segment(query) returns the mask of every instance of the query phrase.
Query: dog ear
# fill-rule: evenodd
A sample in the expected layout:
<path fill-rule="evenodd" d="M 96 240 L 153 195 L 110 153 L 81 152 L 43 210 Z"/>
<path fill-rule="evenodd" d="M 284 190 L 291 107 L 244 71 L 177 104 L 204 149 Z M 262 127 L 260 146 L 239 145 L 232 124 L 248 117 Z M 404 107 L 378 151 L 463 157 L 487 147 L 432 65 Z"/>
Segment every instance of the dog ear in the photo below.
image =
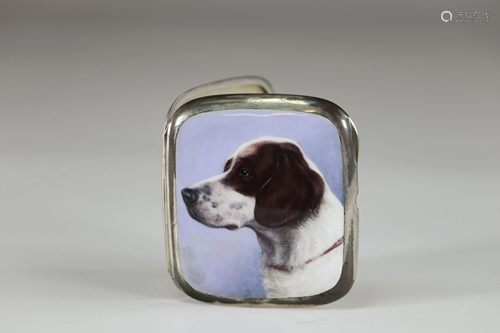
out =
<path fill-rule="evenodd" d="M 289 222 L 302 220 L 311 214 L 314 214 L 323 198 L 324 188 L 324 183 L 322 178 L 314 171 L 309 166 L 303 156 L 301 151 L 294 145 L 286 142 L 277 153 L 277 163 L 274 171 L 272 175 L 264 184 L 260 189 L 256 197 L 256 202 L 254 214 L 257 222 L 263 226 L 272 228 L 281 226 Z"/>

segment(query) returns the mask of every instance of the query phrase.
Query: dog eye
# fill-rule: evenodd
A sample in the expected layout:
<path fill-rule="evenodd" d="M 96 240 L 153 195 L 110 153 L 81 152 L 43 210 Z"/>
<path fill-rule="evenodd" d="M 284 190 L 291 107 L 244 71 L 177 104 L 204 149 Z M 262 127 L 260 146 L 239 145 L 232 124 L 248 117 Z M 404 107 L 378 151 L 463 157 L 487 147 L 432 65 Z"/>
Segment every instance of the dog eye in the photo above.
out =
<path fill-rule="evenodd" d="M 241 170 L 240 172 L 239 170 L 239 176 L 243 177 L 247 177 L 251 175 L 250 174 L 249 172 L 245 170 Z"/>

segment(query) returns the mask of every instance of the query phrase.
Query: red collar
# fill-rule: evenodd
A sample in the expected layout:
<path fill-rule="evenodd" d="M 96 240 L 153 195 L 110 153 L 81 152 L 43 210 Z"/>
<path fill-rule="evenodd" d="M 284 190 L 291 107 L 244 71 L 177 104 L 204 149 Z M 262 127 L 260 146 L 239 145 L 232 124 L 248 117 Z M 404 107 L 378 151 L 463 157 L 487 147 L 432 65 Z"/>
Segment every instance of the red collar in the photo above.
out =
<path fill-rule="evenodd" d="M 305 262 L 305 264 L 306 264 L 310 263 L 319 258 L 325 255 L 333 250 L 342 244 L 344 240 L 344 237 L 342 237 L 328 249 L 319 256 L 313 259 L 311 259 Z M 279 270 L 285 271 L 289 271 L 294 269 L 294 267 L 290 266 L 291 267 L 287 266 L 280 265 L 282 266 L 275 265 L 271 265 L 267 267 L 273 268 Z"/>

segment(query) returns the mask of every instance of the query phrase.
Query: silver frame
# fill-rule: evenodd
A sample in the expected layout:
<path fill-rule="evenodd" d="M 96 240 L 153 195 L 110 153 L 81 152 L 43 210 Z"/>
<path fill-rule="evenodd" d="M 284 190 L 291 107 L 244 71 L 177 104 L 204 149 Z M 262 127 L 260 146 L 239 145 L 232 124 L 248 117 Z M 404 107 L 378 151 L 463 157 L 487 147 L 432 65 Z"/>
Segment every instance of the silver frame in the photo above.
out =
<path fill-rule="evenodd" d="M 339 299 L 348 293 L 354 282 L 356 274 L 358 251 L 358 210 L 356 200 L 358 192 L 358 181 L 357 170 L 359 145 L 357 132 L 354 124 L 348 115 L 336 104 L 319 98 L 295 95 L 274 94 L 271 85 L 264 78 L 248 76 L 235 78 L 214 82 L 191 89 L 177 98 L 167 114 L 164 131 L 163 162 L 162 170 L 163 186 L 164 222 L 166 237 L 166 248 L 169 271 L 177 287 L 193 298 L 206 302 L 255 306 L 294 306 L 326 304 Z M 202 113 L 238 109 L 258 109 L 283 110 L 316 114 L 328 119 L 337 129 L 340 139 L 342 153 L 344 201 L 344 263 L 340 279 L 332 289 L 314 296 L 285 298 L 242 298 L 211 295 L 200 291 L 189 285 L 182 274 L 178 247 L 176 180 L 176 143 L 179 130 L 183 123 L 192 117 Z"/>

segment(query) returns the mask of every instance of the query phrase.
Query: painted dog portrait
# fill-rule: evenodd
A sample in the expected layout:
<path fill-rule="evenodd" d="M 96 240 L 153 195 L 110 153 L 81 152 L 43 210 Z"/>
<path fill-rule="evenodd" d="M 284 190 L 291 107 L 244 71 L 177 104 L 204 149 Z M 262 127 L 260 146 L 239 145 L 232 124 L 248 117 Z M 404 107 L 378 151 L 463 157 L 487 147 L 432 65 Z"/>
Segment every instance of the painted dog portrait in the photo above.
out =
<path fill-rule="evenodd" d="M 321 170 L 309 158 L 297 142 L 288 138 L 269 136 L 260 136 L 242 143 L 225 161 L 220 161 L 220 172 L 181 189 L 182 200 L 190 217 L 206 227 L 225 230 L 238 231 L 243 228 L 248 228 L 254 233 L 260 249 L 259 260 L 262 287 L 267 298 L 275 298 L 310 296 L 322 293 L 334 287 L 341 275 L 343 259 L 344 211 L 343 204 L 331 190 Z M 225 237 L 232 237 L 229 232 Z"/>

